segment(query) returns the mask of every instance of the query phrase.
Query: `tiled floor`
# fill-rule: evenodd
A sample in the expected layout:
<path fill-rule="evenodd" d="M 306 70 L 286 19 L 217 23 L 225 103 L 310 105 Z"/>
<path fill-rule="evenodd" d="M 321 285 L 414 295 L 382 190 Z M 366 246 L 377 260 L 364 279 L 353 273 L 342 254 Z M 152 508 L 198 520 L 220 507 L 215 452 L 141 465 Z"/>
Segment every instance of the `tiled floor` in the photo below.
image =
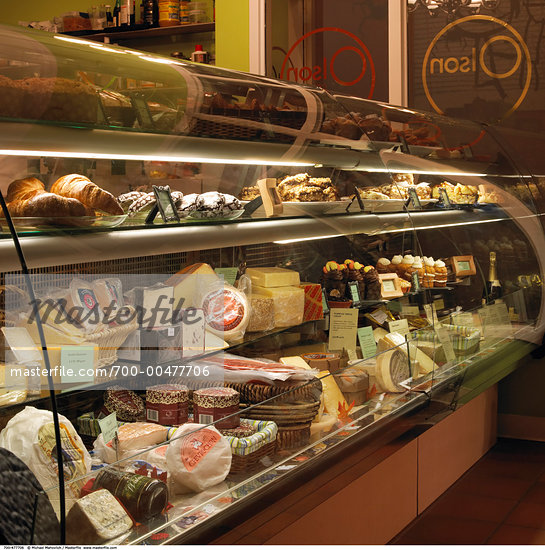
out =
<path fill-rule="evenodd" d="M 500 441 L 440 498 L 390 543 L 399 545 L 426 544 L 511 544 L 545 544 L 545 443 L 504 439 Z"/>

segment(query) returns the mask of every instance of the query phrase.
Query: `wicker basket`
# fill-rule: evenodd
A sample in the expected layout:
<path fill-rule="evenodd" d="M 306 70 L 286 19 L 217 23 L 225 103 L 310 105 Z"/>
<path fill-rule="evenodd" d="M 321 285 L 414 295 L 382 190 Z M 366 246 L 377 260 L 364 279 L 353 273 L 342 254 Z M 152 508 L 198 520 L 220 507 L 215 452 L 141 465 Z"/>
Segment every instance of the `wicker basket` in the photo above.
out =
<path fill-rule="evenodd" d="M 259 404 L 268 399 L 275 398 L 273 403 L 277 404 L 281 402 L 297 402 L 301 401 L 313 403 L 318 399 L 322 390 L 322 386 L 319 379 L 314 379 L 308 383 L 296 382 L 277 382 L 273 385 L 254 384 L 250 382 L 242 383 L 224 382 L 224 385 L 236 390 L 240 393 L 240 401 L 245 403 L 254 404 Z"/>
<path fill-rule="evenodd" d="M 262 458 L 273 455 L 276 449 L 277 441 L 275 440 L 257 449 L 255 452 L 242 456 L 235 454 L 232 455 L 232 460 L 229 475 L 234 475 L 246 473 L 259 469 L 261 466 L 260 462 Z"/>
<path fill-rule="evenodd" d="M 310 439 L 310 429 L 311 421 L 303 424 L 291 426 L 279 426 L 276 442 L 277 442 L 277 450 L 285 450 L 303 446 L 309 443 Z"/>

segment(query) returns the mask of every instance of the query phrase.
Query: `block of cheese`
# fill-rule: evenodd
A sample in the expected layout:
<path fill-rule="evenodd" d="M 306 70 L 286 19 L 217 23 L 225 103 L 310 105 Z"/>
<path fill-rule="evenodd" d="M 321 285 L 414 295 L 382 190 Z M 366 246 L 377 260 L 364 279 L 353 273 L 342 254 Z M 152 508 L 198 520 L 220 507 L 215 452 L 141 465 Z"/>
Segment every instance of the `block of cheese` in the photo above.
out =
<path fill-rule="evenodd" d="M 200 300 L 200 296 L 207 290 L 205 289 L 220 279 L 210 265 L 205 263 L 196 263 L 185 267 L 168 279 L 165 283 L 166 284 L 174 287 L 174 296 L 173 309 L 178 309 L 190 307 L 197 307 Z"/>
<path fill-rule="evenodd" d="M 260 332 L 274 329 L 274 307 L 273 298 L 256 294 L 252 294 L 250 297 L 250 317 L 248 325 L 246 329 L 247 332 Z"/>
<path fill-rule="evenodd" d="M 280 361 L 282 364 L 296 367 L 301 368 L 306 370 L 310 370 L 310 367 L 306 361 L 300 356 L 289 356 L 287 357 L 280 357 Z"/>
<path fill-rule="evenodd" d="M 133 523 L 126 511 L 115 497 L 107 489 L 99 489 L 77 500 L 70 510 L 66 518 L 66 543 L 70 545 L 93 544 L 104 543 L 127 532 L 132 527 Z"/>
<path fill-rule="evenodd" d="M 273 267 L 263 267 L 261 268 L 247 268 L 246 273 L 250 278 L 253 284 L 261 287 L 269 288 L 285 286 L 298 286 L 300 282 L 299 272 L 283 268 Z"/>
<path fill-rule="evenodd" d="M 304 310 L 304 289 L 294 286 L 286 286 L 266 288 L 261 286 L 255 285 L 253 289 L 254 294 L 259 294 L 273 298 L 274 310 L 274 322 L 275 328 L 297 325 L 302 323 Z"/>
<path fill-rule="evenodd" d="M 153 423 L 139 422 L 132 422 L 121 425 L 118 429 L 119 451 L 122 452 L 149 447 L 166 441 L 167 437 L 167 427 Z"/>
<path fill-rule="evenodd" d="M 339 404 L 347 408 L 347 403 L 334 378 L 328 371 L 321 371 L 318 376 L 322 384 L 322 393 L 324 397 L 324 408 L 325 412 L 336 417 L 339 415 Z"/>
<path fill-rule="evenodd" d="M 322 288 L 320 284 L 305 282 L 298 285 L 304 290 L 305 294 L 304 311 L 303 322 L 323 319 L 322 290 Z"/>

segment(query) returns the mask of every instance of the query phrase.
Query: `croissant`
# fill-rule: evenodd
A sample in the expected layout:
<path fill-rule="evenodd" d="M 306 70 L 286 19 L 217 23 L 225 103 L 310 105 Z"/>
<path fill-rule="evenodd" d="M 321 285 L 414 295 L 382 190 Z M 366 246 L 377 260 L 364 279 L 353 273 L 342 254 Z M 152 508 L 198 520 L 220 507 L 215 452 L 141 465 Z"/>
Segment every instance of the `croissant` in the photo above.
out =
<path fill-rule="evenodd" d="M 51 192 L 69 198 L 77 199 L 86 206 L 93 209 L 100 210 L 113 215 L 123 215 L 123 209 L 112 194 L 102 189 L 83 175 L 75 174 L 63 176 L 56 181 L 51 188 Z"/>
<path fill-rule="evenodd" d="M 45 186 L 41 181 L 33 177 L 26 178 L 20 179 L 14 181 L 9 184 L 6 197 L 6 202 L 8 203 L 19 200 L 27 200 L 38 194 L 45 193 Z"/>
<path fill-rule="evenodd" d="M 85 206 L 78 200 L 71 198 L 66 198 L 53 193 L 44 192 L 29 199 L 12 201 L 7 204 L 11 216 L 16 217 L 77 217 L 86 216 L 87 210 Z"/>

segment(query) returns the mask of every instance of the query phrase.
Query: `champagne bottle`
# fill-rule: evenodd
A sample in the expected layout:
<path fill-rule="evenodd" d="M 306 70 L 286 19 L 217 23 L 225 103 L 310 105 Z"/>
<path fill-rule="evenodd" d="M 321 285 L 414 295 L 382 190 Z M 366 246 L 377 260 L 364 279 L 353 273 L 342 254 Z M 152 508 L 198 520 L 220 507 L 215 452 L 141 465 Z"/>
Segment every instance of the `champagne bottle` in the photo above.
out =
<path fill-rule="evenodd" d="M 502 294 L 502 286 L 500 281 L 497 275 L 496 252 L 492 251 L 490 253 L 490 261 L 489 274 L 485 289 L 483 293 L 483 304 L 489 303 L 493 303 L 501 298 Z"/>

